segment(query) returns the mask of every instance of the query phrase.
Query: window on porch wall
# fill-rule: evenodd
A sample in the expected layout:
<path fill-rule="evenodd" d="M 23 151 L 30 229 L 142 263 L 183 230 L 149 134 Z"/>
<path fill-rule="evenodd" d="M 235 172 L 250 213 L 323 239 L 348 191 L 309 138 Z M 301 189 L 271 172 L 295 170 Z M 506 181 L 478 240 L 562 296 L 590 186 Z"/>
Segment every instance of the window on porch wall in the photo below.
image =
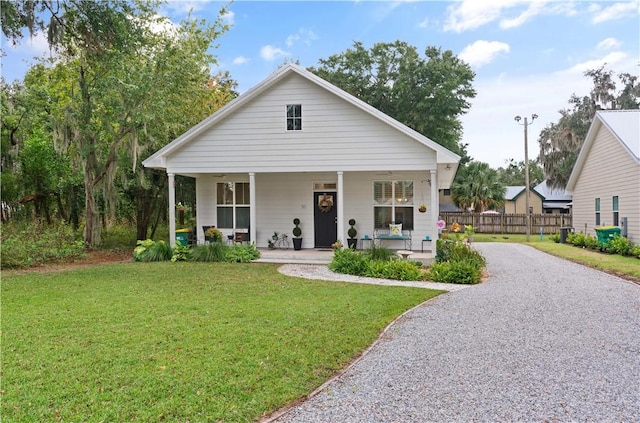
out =
<path fill-rule="evenodd" d="M 414 222 L 414 204 L 413 181 L 374 181 L 374 224 L 375 228 L 388 228 L 389 223 L 403 223 L 403 229 L 413 230 Z"/>
<path fill-rule="evenodd" d="M 249 196 L 249 183 L 241 182 L 225 182 L 217 184 L 217 223 L 219 228 L 228 229 L 249 228 L 250 217 Z"/>

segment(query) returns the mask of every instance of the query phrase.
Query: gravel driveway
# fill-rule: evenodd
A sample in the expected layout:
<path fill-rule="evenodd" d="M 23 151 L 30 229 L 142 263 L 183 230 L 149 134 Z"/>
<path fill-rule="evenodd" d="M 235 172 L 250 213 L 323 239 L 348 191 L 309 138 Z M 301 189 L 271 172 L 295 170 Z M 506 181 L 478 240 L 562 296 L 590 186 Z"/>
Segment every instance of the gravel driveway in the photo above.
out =
<path fill-rule="evenodd" d="M 280 422 L 466 422 L 532 421 L 537 422 L 640 422 L 640 286 L 610 275 L 556 258 L 524 245 L 489 243 L 475 245 L 487 258 L 490 278 L 482 285 L 442 295 L 415 309 L 399 322 L 359 361 L 315 396 L 295 407 L 275 421 Z"/>

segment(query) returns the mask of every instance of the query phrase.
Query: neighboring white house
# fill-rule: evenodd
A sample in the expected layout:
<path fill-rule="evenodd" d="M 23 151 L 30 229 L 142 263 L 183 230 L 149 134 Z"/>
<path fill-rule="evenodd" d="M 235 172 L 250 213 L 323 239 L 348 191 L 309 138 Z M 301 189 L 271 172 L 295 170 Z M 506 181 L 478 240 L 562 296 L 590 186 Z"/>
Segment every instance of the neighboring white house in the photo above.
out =
<path fill-rule="evenodd" d="M 573 223 L 575 230 L 595 235 L 594 228 L 607 225 L 621 226 L 622 234 L 626 233 L 629 239 L 636 244 L 640 243 L 640 110 L 624 110 L 620 111 L 597 111 L 566 187 L 573 195 Z"/>
<path fill-rule="evenodd" d="M 197 231 L 199 243 L 204 239 L 202 226 L 214 225 L 227 234 L 239 229 L 246 230 L 258 247 L 265 247 L 274 232 L 292 234 L 294 218 L 300 218 L 304 248 L 327 247 L 340 238 L 346 246 L 348 220 L 355 219 L 359 238 L 372 237 L 374 229 L 387 227 L 392 222 L 403 223 L 403 229 L 412 229 L 412 249 L 418 249 L 426 236 L 437 239 L 438 189 L 449 188 L 456 173 L 460 157 L 433 141 L 297 65 L 287 64 L 144 161 L 145 167 L 166 170 L 169 180 L 170 224 L 171 244 L 175 245 L 175 175 L 185 175 L 196 179 Z M 391 241 L 390 248 L 404 248 L 403 241 Z M 427 213 L 418 213 L 420 203 L 427 204 Z"/>

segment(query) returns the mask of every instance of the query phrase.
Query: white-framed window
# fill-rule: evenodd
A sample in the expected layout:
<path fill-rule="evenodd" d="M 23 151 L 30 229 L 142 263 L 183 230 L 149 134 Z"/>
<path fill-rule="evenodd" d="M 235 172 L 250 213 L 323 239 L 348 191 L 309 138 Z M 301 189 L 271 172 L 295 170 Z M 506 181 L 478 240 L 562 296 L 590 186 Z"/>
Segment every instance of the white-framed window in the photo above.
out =
<path fill-rule="evenodd" d="M 225 182 L 217 184 L 217 224 L 218 228 L 229 229 L 249 228 L 250 220 L 249 182 Z"/>
<path fill-rule="evenodd" d="M 291 104 L 286 106 L 286 125 L 287 131 L 298 131 L 302 130 L 302 104 Z"/>
<path fill-rule="evenodd" d="M 613 226 L 619 226 L 619 197 L 617 196 L 613 196 L 612 199 L 613 222 Z"/>
<path fill-rule="evenodd" d="M 600 220 L 601 222 L 600 215 L 600 198 L 595 198 L 595 226 L 600 226 Z"/>
<path fill-rule="evenodd" d="M 403 223 L 403 229 L 413 230 L 414 222 L 414 181 L 374 181 L 373 194 L 374 228 L 387 228 L 390 223 Z"/>

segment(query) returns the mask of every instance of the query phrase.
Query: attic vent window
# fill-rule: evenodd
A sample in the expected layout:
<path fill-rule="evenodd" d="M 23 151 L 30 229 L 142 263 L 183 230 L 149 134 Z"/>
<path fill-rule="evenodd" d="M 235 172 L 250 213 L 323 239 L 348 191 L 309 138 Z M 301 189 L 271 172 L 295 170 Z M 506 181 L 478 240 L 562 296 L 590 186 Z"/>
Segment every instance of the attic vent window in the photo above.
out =
<path fill-rule="evenodd" d="M 297 131 L 302 130 L 302 107 L 299 103 L 295 105 L 286 105 L 286 113 L 287 131 Z"/>

